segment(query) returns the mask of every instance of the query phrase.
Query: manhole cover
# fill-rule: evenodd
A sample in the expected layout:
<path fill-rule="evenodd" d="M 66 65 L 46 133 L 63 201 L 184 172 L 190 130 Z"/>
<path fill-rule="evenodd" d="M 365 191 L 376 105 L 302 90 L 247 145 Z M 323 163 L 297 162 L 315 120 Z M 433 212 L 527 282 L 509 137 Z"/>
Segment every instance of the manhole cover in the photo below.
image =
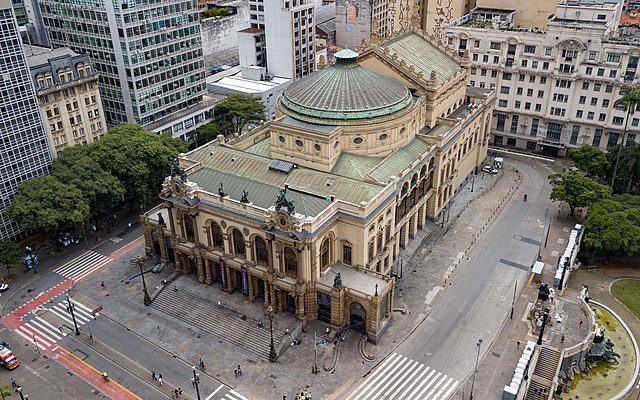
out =
<path fill-rule="evenodd" d="M 495 357 L 498 358 L 502 357 L 500 356 L 502 355 L 496 352 L 492 352 L 491 354 Z"/>

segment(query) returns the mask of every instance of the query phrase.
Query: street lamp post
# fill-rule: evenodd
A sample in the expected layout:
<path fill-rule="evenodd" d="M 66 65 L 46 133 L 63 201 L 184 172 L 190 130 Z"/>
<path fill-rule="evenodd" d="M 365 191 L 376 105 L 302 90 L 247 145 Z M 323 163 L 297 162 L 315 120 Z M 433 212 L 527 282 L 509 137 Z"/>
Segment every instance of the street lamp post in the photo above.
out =
<path fill-rule="evenodd" d="M 276 361 L 277 356 L 274 344 L 273 329 L 273 322 L 274 318 L 273 311 L 274 311 L 272 306 L 270 305 L 267 310 L 269 322 L 270 322 L 270 346 L 269 361 L 273 363 Z"/>
<path fill-rule="evenodd" d="M 510 319 L 513 319 L 515 302 L 517 290 L 517 281 L 516 279 L 514 286 L 514 293 L 511 308 L 510 315 Z"/>
<path fill-rule="evenodd" d="M 480 350 L 481 349 L 482 339 L 480 338 L 476 344 L 478 351 L 477 349 L 477 354 L 474 371 L 473 374 L 472 383 L 469 400 L 473 400 L 473 393 L 475 381 L 476 374 L 478 366 Z"/>
<path fill-rule="evenodd" d="M 192 381 L 193 386 L 196 390 L 197 398 L 197 400 L 201 400 L 201 398 L 199 390 L 199 383 L 200 381 L 199 374 L 196 370 L 196 366 L 192 366 L 193 378 L 191 379 Z"/>
<path fill-rule="evenodd" d="M 138 254 L 137 261 L 139 267 L 143 285 L 144 303 L 145 306 L 149 306 L 151 303 L 151 299 L 148 292 L 144 275 L 143 268 L 143 264 L 142 257 Z"/>
<path fill-rule="evenodd" d="M 68 294 L 66 295 L 67 301 L 67 310 L 70 314 L 72 318 L 74 324 L 75 330 L 75 334 L 80 336 L 80 332 L 77 323 L 75 315 L 75 306 L 71 300 Z"/>

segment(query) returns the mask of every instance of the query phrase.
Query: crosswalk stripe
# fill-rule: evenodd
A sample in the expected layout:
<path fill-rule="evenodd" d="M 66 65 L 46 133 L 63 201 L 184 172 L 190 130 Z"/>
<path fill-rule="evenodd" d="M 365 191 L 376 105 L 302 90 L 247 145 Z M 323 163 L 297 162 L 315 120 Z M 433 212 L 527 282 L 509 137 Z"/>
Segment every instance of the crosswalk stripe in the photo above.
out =
<path fill-rule="evenodd" d="M 387 357 L 387 359 L 382 362 L 376 369 L 376 371 L 380 370 L 382 368 L 387 364 L 392 361 L 397 353 L 393 353 L 391 356 Z M 362 382 L 362 383 L 354 392 L 353 394 L 357 394 L 368 382 L 369 377 Z M 357 400 L 357 398 L 355 398 L 351 400 Z M 349 398 L 351 399 L 351 395 Z"/>
<path fill-rule="evenodd" d="M 43 318 L 36 316 L 38 317 L 34 318 L 44 325 L 48 326 L 52 330 L 55 332 L 60 332 L 58 328 L 54 326 Z M 59 333 L 63 336 L 65 336 L 67 335 L 63 333 Z"/>
<path fill-rule="evenodd" d="M 426 378 L 418 380 L 419 384 L 417 386 L 409 387 L 403 394 L 400 398 L 405 398 L 405 395 L 411 391 L 411 393 L 405 399 L 410 399 L 425 385 L 430 386 L 432 378 L 435 374 L 435 380 L 439 377 L 441 373 L 433 369 L 427 374 Z M 413 391 L 410 390 L 413 389 Z"/>
<path fill-rule="evenodd" d="M 429 392 L 426 397 L 427 398 L 431 398 L 431 397 L 433 394 L 446 379 L 448 377 L 445 375 L 444 374 L 438 383 L 429 391 Z M 417 398 L 416 396 L 416 400 L 424 398 L 420 396 L 422 396 L 424 391 L 426 391 L 426 388 Z"/>
<path fill-rule="evenodd" d="M 222 383 L 218 388 L 209 395 L 205 400 L 209 400 L 219 391 L 225 386 Z"/>
<path fill-rule="evenodd" d="M 59 335 L 59 332 L 56 333 L 45 326 L 35 319 L 33 319 L 27 323 L 27 325 L 32 324 L 30 327 L 35 330 L 39 330 L 45 332 L 49 335 L 54 338 L 54 342 L 61 339 L 63 337 Z"/>
<path fill-rule="evenodd" d="M 442 397 L 442 400 L 445 400 L 449 398 L 449 397 L 457 387 L 459 383 L 459 381 L 455 381 L 453 385 L 452 384 Z"/>
<path fill-rule="evenodd" d="M 38 341 L 34 342 L 33 338 L 23 332 L 18 328 L 13 331 L 25 339 L 28 343 L 33 344 L 34 344 L 39 348 L 42 350 L 46 350 L 47 347 L 44 346 L 37 342 Z"/>
<path fill-rule="evenodd" d="M 60 304 L 54 306 L 53 308 L 57 309 L 59 313 L 66 314 L 68 317 L 67 321 L 68 321 L 73 324 L 73 317 L 71 317 L 70 313 L 67 311 L 66 306 L 60 303 Z M 83 319 L 78 318 L 78 316 L 76 313 L 76 322 L 80 325 L 84 325 L 84 323 L 85 323 Z"/>
<path fill-rule="evenodd" d="M 447 382 L 442 386 L 440 388 L 436 394 L 435 395 L 434 400 L 438 399 L 439 396 L 444 393 L 445 389 L 450 385 L 453 380 L 453 378 L 449 378 Z"/>
<path fill-rule="evenodd" d="M 72 277 L 72 279 L 76 282 L 77 282 L 85 278 L 90 275 L 94 272 L 100 269 L 111 262 L 113 260 L 109 259 L 105 259 L 103 260 L 97 264 L 85 270 L 77 275 Z"/>
<path fill-rule="evenodd" d="M 27 327 L 23 325 L 17 329 L 21 329 L 25 335 L 30 338 L 31 342 L 33 342 L 35 337 L 35 341 L 40 343 L 40 344 L 46 348 L 50 347 L 52 344 L 47 341 L 34 332 L 33 332 Z"/>
<path fill-rule="evenodd" d="M 226 396 L 231 399 L 234 400 L 248 400 L 248 399 L 239 393 L 232 389 L 231 389 L 229 393 Z"/>
<path fill-rule="evenodd" d="M 390 368 L 399 360 L 404 356 L 397 355 L 397 353 L 393 353 L 389 360 L 390 363 L 385 362 L 384 370 L 381 365 L 376 371 L 374 375 L 370 375 L 370 377 L 375 375 L 376 376 L 368 385 L 363 388 L 363 391 L 351 400 L 358 400 L 361 396 L 367 392 L 370 386 L 371 386 L 382 377 L 386 375 L 386 371 Z M 365 385 L 366 384 L 369 378 L 365 381 Z"/>
<path fill-rule="evenodd" d="M 83 321 L 87 322 L 92 319 L 94 319 L 90 316 L 85 316 L 77 306 L 74 310 L 74 313 L 77 321 Z M 69 306 L 66 300 L 58 304 L 65 309 Z M 73 301 L 73 304 L 76 305 L 76 301 Z"/>
<path fill-rule="evenodd" d="M 89 308 L 85 305 L 82 303 L 76 300 L 72 300 L 75 305 L 79 308 L 87 312 L 87 314 L 92 315 L 91 313 L 93 310 Z"/>
<path fill-rule="evenodd" d="M 41 337 L 45 340 L 50 343 L 54 343 L 58 340 L 51 337 L 45 333 L 40 331 L 38 328 L 31 324 L 31 322 L 27 322 L 26 321 L 25 326 L 34 333 Z"/>
<path fill-rule="evenodd" d="M 395 384 L 390 387 L 383 395 L 385 397 L 390 394 L 395 390 L 396 395 L 401 388 L 409 382 L 410 382 L 414 375 L 416 375 L 424 366 L 416 361 L 413 361 L 410 370 L 407 372 L 410 372 L 409 376 L 406 377 L 406 379 L 396 379 Z M 401 385 L 397 389 L 396 388 L 397 385 Z"/>
<path fill-rule="evenodd" d="M 53 271 L 66 277 L 71 277 L 75 275 L 79 272 L 88 267 L 93 265 L 97 261 L 107 258 L 103 255 L 92 251 L 89 251 L 58 268 Z"/>
<path fill-rule="evenodd" d="M 391 383 L 392 383 L 396 372 L 399 368 L 405 364 L 404 369 L 410 362 L 412 360 L 406 357 L 403 357 L 399 363 L 387 374 L 384 377 L 378 384 L 370 390 L 377 392 L 383 390 Z M 381 386 L 382 384 L 386 384 L 382 387 Z"/>
<path fill-rule="evenodd" d="M 66 310 L 62 311 L 60 311 L 54 306 L 53 308 L 49 308 L 48 311 L 52 313 L 61 319 L 67 322 L 68 323 L 73 324 L 73 322 L 70 317 L 67 313 Z"/>

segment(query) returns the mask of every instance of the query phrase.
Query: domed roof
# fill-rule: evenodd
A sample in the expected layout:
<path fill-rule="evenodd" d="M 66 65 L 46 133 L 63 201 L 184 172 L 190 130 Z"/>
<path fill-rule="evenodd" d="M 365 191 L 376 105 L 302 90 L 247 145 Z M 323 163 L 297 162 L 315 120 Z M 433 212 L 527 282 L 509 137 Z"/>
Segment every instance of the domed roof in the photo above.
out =
<path fill-rule="evenodd" d="M 358 53 L 345 49 L 335 54 L 336 63 L 312 74 L 291 84 L 284 92 L 280 99 L 280 105 L 285 113 L 297 119 L 330 125 L 353 124 L 355 120 L 363 120 L 390 115 L 407 108 L 412 104 L 412 94 L 402 83 L 362 66 L 355 61 Z"/>

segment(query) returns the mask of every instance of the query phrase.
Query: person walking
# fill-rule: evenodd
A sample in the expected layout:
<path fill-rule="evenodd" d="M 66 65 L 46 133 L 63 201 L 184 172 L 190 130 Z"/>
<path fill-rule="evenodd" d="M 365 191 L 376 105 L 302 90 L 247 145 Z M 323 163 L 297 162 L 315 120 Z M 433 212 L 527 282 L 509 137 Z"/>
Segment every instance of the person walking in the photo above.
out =
<path fill-rule="evenodd" d="M 14 389 L 17 385 L 17 384 L 14 377 L 11 377 L 11 384 Z"/>
<path fill-rule="evenodd" d="M 163 386 L 164 384 L 164 383 L 163 379 L 162 374 L 158 374 L 158 381 L 160 386 Z"/>
<path fill-rule="evenodd" d="M 234 373 L 236 378 L 238 377 L 238 370 L 236 369 L 234 369 Z"/>
<path fill-rule="evenodd" d="M 199 363 L 201 370 L 204 371 L 206 369 L 203 361 L 202 358 L 200 358 Z"/>
<path fill-rule="evenodd" d="M 516 343 L 517 345 L 517 349 L 519 349 L 521 344 L 521 341 L 519 340 L 518 339 Z"/>
<path fill-rule="evenodd" d="M 153 381 L 156 381 L 157 379 L 155 371 L 151 371 L 151 376 Z"/>
<path fill-rule="evenodd" d="M 242 376 L 242 373 L 240 365 L 237 366 L 237 371 L 239 376 Z"/>

